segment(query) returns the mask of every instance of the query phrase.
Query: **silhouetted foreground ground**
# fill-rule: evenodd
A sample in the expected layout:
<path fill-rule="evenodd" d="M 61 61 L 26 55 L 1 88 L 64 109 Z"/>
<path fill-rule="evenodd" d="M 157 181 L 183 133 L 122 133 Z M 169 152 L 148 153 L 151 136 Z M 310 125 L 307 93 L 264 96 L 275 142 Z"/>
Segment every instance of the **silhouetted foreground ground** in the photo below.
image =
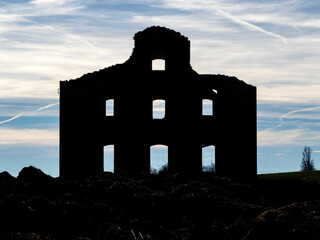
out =
<path fill-rule="evenodd" d="M 180 174 L 172 176 L 159 175 L 143 176 L 118 176 L 111 173 L 105 173 L 80 182 L 70 181 L 51 177 L 32 167 L 22 169 L 17 179 L 4 172 L 0 174 L 0 239 L 26 239 L 39 240 L 68 239 L 86 240 L 91 239 L 107 240 L 134 239 L 180 239 L 191 240 L 220 239 L 226 240 L 241 239 L 245 240 L 282 239 L 320 239 L 320 206 L 319 185 L 294 181 L 271 182 L 261 181 L 254 186 L 245 185 L 233 182 L 227 179 L 215 177 L 207 174 L 190 179 Z"/>

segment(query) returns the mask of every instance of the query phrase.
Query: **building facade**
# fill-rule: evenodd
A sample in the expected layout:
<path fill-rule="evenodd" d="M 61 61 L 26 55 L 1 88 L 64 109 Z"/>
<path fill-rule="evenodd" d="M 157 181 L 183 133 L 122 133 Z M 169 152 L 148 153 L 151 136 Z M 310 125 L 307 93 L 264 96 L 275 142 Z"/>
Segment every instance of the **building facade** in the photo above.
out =
<path fill-rule="evenodd" d="M 77 178 L 99 173 L 103 171 L 103 148 L 107 145 L 114 145 L 114 173 L 128 172 L 150 172 L 150 147 L 157 144 L 162 144 L 168 146 L 168 171 L 172 173 L 180 172 L 189 173 L 198 173 L 202 171 L 202 148 L 210 145 L 215 146 L 215 163 L 217 175 L 234 178 L 238 180 L 251 181 L 255 179 L 257 171 L 256 108 L 256 88 L 234 77 L 218 75 L 199 74 L 193 70 L 190 64 L 190 42 L 188 38 L 175 31 L 161 27 L 150 27 L 134 35 L 135 44 L 132 55 L 125 63 L 115 65 L 99 71 L 87 74 L 77 79 L 60 82 L 60 176 L 68 178 Z M 165 108 L 163 118 L 156 120 L 153 116 L 153 104 L 155 100 L 163 100 Z M 152 62 L 158 59 L 164 60 L 165 66 L 163 70 L 152 70 Z M 204 100 L 211 104 L 212 111 L 205 116 L 202 111 Z M 106 114 L 106 105 L 111 104 L 114 109 Z"/>

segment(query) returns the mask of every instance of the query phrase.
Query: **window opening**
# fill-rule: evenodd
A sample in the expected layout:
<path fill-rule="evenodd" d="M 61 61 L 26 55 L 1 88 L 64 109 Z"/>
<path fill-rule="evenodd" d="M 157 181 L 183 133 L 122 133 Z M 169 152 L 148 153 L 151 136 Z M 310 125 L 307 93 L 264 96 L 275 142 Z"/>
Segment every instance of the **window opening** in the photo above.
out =
<path fill-rule="evenodd" d="M 114 172 L 114 145 L 107 145 L 105 146 L 104 147 L 104 171 Z"/>
<path fill-rule="evenodd" d="M 158 71 L 160 70 L 164 71 L 165 69 L 165 60 L 160 59 L 156 59 L 152 61 L 152 70 L 158 70 Z"/>
<path fill-rule="evenodd" d="M 202 150 L 202 168 L 203 172 L 208 172 L 215 173 L 215 146 L 210 145 L 212 146 L 203 147 Z"/>
<path fill-rule="evenodd" d="M 106 110 L 105 108 L 106 116 L 114 116 L 114 101 L 113 99 L 109 99 L 108 101 L 107 99 L 105 106 L 106 104 Z"/>
<path fill-rule="evenodd" d="M 150 147 L 150 172 L 153 173 L 157 173 L 160 171 L 167 171 L 168 167 L 168 147 L 165 145 L 154 145 Z"/>
<path fill-rule="evenodd" d="M 165 100 L 164 100 L 158 99 L 160 100 L 154 100 L 153 103 L 153 119 L 163 119 L 165 116 Z"/>
<path fill-rule="evenodd" d="M 202 102 L 202 115 L 205 116 L 212 116 L 213 114 L 213 101 L 209 99 L 203 99 Z"/>

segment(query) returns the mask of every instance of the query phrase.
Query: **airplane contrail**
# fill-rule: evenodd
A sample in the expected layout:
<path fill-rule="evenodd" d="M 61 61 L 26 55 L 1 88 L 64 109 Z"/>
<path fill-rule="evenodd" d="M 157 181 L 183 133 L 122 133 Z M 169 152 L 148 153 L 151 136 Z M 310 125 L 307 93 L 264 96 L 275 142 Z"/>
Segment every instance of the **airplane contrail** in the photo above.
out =
<path fill-rule="evenodd" d="M 279 39 L 287 45 L 288 45 L 288 41 L 287 40 L 284 36 L 277 34 L 273 32 L 268 31 L 256 25 L 250 23 L 246 21 L 242 20 L 237 17 L 234 16 L 228 12 L 224 11 L 219 8 L 215 7 L 212 8 L 222 16 L 244 27 L 252 31 L 255 31 L 263 33 L 272 37 L 278 38 Z"/>
<path fill-rule="evenodd" d="M 14 120 L 23 116 L 24 114 L 22 113 L 20 114 L 19 114 L 11 118 L 0 122 L 0 125 L 5 123 L 10 122 Z M 33 111 L 36 111 L 34 112 L 40 111 L 44 109 L 46 109 L 54 106 L 58 104 L 59 103 L 52 103 L 54 104 L 49 104 L 45 106 L 39 108 Z"/>
<path fill-rule="evenodd" d="M 9 122 L 22 116 L 23 116 L 23 114 L 19 114 L 9 119 L 5 120 L 1 122 L 0 123 L 1 124 Z"/>
<path fill-rule="evenodd" d="M 188 1 L 177 0 L 175 1 L 165 1 L 165 5 L 172 8 L 179 8 L 183 10 L 201 10 L 206 11 L 208 12 L 213 10 L 214 11 L 218 14 L 224 18 L 229 20 L 243 27 L 252 31 L 260 32 L 266 35 L 276 38 L 280 40 L 285 44 L 287 45 L 289 44 L 287 38 L 281 35 L 267 30 L 261 27 L 244 20 L 239 16 L 233 14 L 227 11 L 221 9 L 221 6 L 216 3 L 218 1 L 204 0 L 195 0 L 188 4 L 185 3 Z"/>
<path fill-rule="evenodd" d="M 280 122 L 279 127 L 283 122 L 284 124 L 284 120 L 283 119 L 289 116 L 290 115 L 291 115 L 298 112 L 302 112 L 311 111 L 315 110 L 320 109 L 320 106 L 315 106 L 317 107 L 313 107 L 301 109 L 294 110 L 284 114 L 279 118 Z"/>
<path fill-rule="evenodd" d="M 39 108 L 34 111 L 41 111 L 41 110 L 49 108 L 54 106 L 58 104 L 59 103 L 52 103 L 54 104 L 49 104 L 45 106 Z"/>

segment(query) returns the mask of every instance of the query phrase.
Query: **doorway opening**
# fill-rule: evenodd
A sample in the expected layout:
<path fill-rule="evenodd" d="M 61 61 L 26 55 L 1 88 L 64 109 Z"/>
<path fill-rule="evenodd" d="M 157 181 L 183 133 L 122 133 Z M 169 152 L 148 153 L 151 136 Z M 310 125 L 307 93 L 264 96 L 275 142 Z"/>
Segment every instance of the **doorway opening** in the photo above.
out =
<path fill-rule="evenodd" d="M 214 174 L 215 172 L 215 146 L 211 145 L 202 148 L 202 171 L 205 172 L 209 172 Z"/>
<path fill-rule="evenodd" d="M 113 172 L 114 172 L 114 145 L 108 145 L 104 146 L 104 171 Z"/>
<path fill-rule="evenodd" d="M 150 147 L 150 172 L 153 173 L 158 173 L 162 171 L 167 171 L 168 169 L 168 146 L 159 144 L 158 145 L 154 145 Z"/>

